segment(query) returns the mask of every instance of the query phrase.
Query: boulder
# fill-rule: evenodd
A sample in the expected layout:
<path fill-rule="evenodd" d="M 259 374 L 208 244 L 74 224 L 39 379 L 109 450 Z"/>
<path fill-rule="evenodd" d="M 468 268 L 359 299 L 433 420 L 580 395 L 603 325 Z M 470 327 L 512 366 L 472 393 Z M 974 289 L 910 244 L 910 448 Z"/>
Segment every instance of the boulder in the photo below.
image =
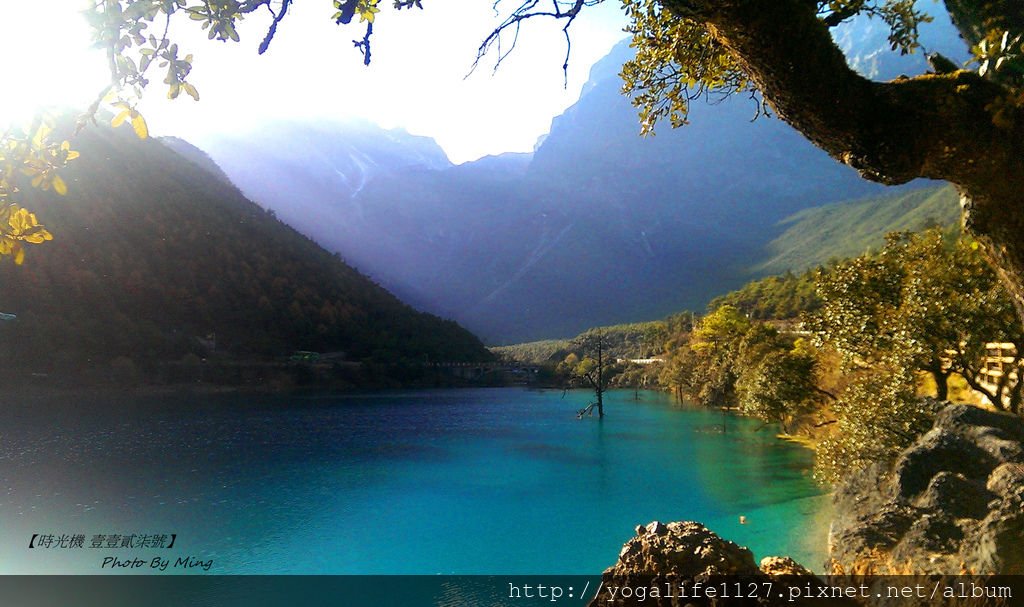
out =
<path fill-rule="evenodd" d="M 690 521 L 664 524 L 655 520 L 644 527 L 637 527 L 638 533 L 623 546 L 616 564 L 604 572 L 616 575 L 733 575 L 755 575 L 760 573 L 750 550 L 723 539 L 699 523 Z"/>
<path fill-rule="evenodd" d="M 589 603 L 589 607 L 676 607 L 712 605 L 722 607 L 820 605 L 819 601 L 792 598 L 788 590 L 789 586 L 800 587 L 800 597 L 824 583 L 804 567 L 789 557 L 770 557 L 763 559 L 761 569 L 755 564 L 751 550 L 724 539 L 697 522 L 673 522 L 665 524 L 656 521 L 644 526 L 636 526 L 636 535 L 623 546 L 617 563 L 603 572 L 601 590 Z M 737 587 L 747 590 L 773 588 L 772 592 L 757 596 L 736 596 Z M 714 596 L 701 595 L 701 590 L 711 587 L 717 591 Z M 829 605 L 853 605 L 847 601 L 830 601 Z"/>
<path fill-rule="evenodd" d="M 834 518 L 830 535 L 831 573 L 922 574 L 1024 574 L 1024 420 L 1015 416 L 964 405 L 949 405 L 937 413 L 933 428 L 898 456 L 891 467 L 876 465 L 848 477 L 834 493 Z"/>

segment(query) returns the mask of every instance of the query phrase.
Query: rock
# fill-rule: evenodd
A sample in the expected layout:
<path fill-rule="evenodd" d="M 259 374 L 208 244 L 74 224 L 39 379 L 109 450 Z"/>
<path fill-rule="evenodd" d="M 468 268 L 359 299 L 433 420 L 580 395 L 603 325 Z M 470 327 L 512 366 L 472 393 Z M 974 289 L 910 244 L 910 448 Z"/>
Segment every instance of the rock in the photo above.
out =
<path fill-rule="evenodd" d="M 792 602 L 785 588 L 799 586 L 802 592 L 807 592 L 823 583 L 807 569 L 790 558 L 770 557 L 762 561 L 763 570 L 756 565 L 750 550 L 727 541 L 697 522 L 673 522 L 665 524 L 656 521 L 637 529 L 637 534 L 626 542 L 615 565 L 605 570 L 602 577 L 602 591 L 591 600 L 588 607 L 679 607 L 689 604 L 722 607 L 820 605 L 818 601 Z M 696 588 L 721 587 L 724 582 L 733 590 L 738 582 L 742 588 L 764 588 L 767 583 L 773 584 L 771 596 L 752 597 L 718 596 L 713 598 L 682 595 Z M 849 602 L 832 600 L 828 605 L 853 605 Z M 768 573 L 778 576 L 797 576 L 786 578 L 769 578 Z"/>
<path fill-rule="evenodd" d="M 633 593 L 628 596 L 601 592 L 591 600 L 590 607 L 617 607 L 634 606 L 653 607 L 682 605 L 686 602 L 651 595 L 654 588 L 677 588 L 683 584 L 717 575 L 760 575 L 750 550 L 723 539 L 697 522 L 674 522 L 666 524 L 655 521 L 643 527 L 638 527 L 638 534 L 626 542 L 615 565 L 607 569 L 602 576 L 603 588 L 618 588 L 641 589 L 643 600 Z M 721 603 L 739 605 L 744 603 Z"/>
<path fill-rule="evenodd" d="M 969 480 L 961 474 L 947 471 L 941 471 L 931 479 L 927 488 L 916 503 L 918 507 L 927 510 L 942 510 L 954 518 L 970 518 L 980 520 L 988 514 L 988 503 L 996 497 L 981 482 Z"/>
<path fill-rule="evenodd" d="M 1024 575 L 1024 510 L 1020 501 L 1011 506 L 1000 502 L 1000 507 L 992 511 L 980 525 L 973 544 L 973 549 L 965 556 L 965 565 L 968 570 L 980 573 L 996 573 L 1008 575 Z"/>
<path fill-rule="evenodd" d="M 894 470 L 899 495 L 904 498 L 910 498 L 925 490 L 933 477 L 937 474 L 944 471 L 959 473 L 967 478 L 985 479 L 997 461 L 974 441 L 950 428 L 936 426 L 903 453 L 897 461 Z"/>
<path fill-rule="evenodd" d="M 986 489 L 992 493 L 1005 498 L 1011 498 L 1024 499 L 1024 464 L 1012 463 L 1005 463 L 996 468 L 990 475 L 986 484 Z"/>
<path fill-rule="evenodd" d="M 897 457 L 892 467 L 875 466 L 847 478 L 834 492 L 834 518 L 830 536 L 831 572 L 943 574 L 975 573 L 1024 574 L 1024 419 L 965 405 L 948 405 L 937 414 L 933 428 Z"/>
<path fill-rule="evenodd" d="M 664 535 L 667 531 L 667 527 L 662 523 L 658 521 L 653 521 L 646 526 L 646 532 L 650 534 L 659 535 Z"/>
<path fill-rule="evenodd" d="M 879 551 L 889 551 L 895 547 L 915 522 L 924 512 L 907 504 L 879 504 L 876 510 L 858 517 L 851 521 L 847 521 L 837 515 L 830 534 L 830 558 L 837 563 L 857 563 Z M 845 572 L 852 570 L 844 568 Z"/>
<path fill-rule="evenodd" d="M 964 531 L 945 515 L 933 514 L 925 514 L 913 523 L 900 540 L 891 550 L 892 560 L 896 563 L 906 563 L 911 571 L 915 571 L 915 560 L 925 553 L 929 554 L 929 560 L 933 566 L 942 555 L 952 555 L 957 553 L 960 544 L 964 538 Z M 947 562 L 943 566 L 958 567 L 959 563 Z"/>
<path fill-rule="evenodd" d="M 617 563 L 604 573 L 618 575 L 649 574 L 654 575 L 727 575 L 731 574 L 755 575 L 760 573 L 749 549 L 723 539 L 699 523 L 693 522 L 673 522 L 666 525 L 656 521 L 646 526 L 644 534 L 639 534 L 626 542 Z"/>
<path fill-rule="evenodd" d="M 768 575 L 805 576 L 813 576 L 813 573 L 789 557 L 784 557 L 771 556 L 761 559 L 760 566 L 761 571 Z"/>

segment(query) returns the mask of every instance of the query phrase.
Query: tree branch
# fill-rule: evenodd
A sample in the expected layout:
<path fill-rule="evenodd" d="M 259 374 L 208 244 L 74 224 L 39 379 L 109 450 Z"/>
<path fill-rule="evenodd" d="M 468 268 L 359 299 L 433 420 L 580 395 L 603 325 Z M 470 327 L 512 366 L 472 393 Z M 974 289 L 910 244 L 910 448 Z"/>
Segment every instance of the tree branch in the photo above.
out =
<path fill-rule="evenodd" d="M 802 0 L 779 0 L 768 3 L 751 0 L 664 0 L 664 5 L 676 15 L 704 23 L 717 41 L 724 45 L 759 88 L 778 115 L 835 158 L 857 169 L 865 178 L 888 184 L 899 184 L 921 177 L 946 180 L 963 187 L 1007 178 L 1007 167 L 1018 166 L 1024 175 L 1024 157 L 1019 146 L 1006 146 L 1008 138 L 1024 139 L 1024 120 L 1015 120 L 1009 130 L 995 125 L 989 107 L 1006 93 L 1003 88 L 968 72 L 897 79 L 887 83 L 874 83 L 853 71 L 813 8 Z M 962 161 L 976 149 L 978 162 L 969 163 Z"/>
<path fill-rule="evenodd" d="M 273 20 L 265 37 L 258 49 L 258 54 L 263 54 L 267 51 L 272 40 L 276 34 L 278 25 L 285 17 L 292 1 L 293 0 L 282 0 L 282 4 L 279 11 L 275 13 L 269 2 L 266 5 L 273 16 Z"/>
<path fill-rule="evenodd" d="M 573 0 L 569 3 L 562 0 L 552 0 L 552 8 L 548 10 L 536 8 L 541 4 L 541 0 L 525 0 L 506 17 L 484 40 L 478 48 L 476 57 L 472 64 L 467 76 L 475 71 L 481 60 L 489 54 L 493 48 L 497 48 L 497 57 L 494 67 L 495 71 L 515 48 L 522 23 L 536 17 L 544 17 L 567 20 L 562 30 L 566 43 L 566 55 L 562 66 L 566 85 L 567 87 L 567 73 L 571 52 L 571 40 L 569 29 L 583 8 L 601 3 L 605 0 Z M 513 33 L 512 45 L 506 50 L 502 51 L 502 37 L 510 28 Z M 500 1 L 495 2 L 495 10 Z"/>

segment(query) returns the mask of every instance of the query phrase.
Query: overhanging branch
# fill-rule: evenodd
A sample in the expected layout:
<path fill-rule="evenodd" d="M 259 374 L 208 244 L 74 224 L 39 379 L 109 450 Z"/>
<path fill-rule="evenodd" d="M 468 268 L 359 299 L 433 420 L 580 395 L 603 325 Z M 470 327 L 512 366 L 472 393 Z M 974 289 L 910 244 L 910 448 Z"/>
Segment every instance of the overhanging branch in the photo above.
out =
<path fill-rule="evenodd" d="M 480 63 L 492 50 L 496 50 L 495 72 L 516 47 L 521 26 L 525 21 L 538 17 L 543 17 L 565 21 L 562 31 L 566 42 L 566 53 L 562 68 L 567 86 L 567 72 L 571 54 L 571 37 L 568 31 L 577 17 L 585 7 L 598 5 L 605 0 L 552 0 L 548 9 L 548 3 L 541 0 L 525 0 L 506 17 L 484 40 L 480 45 L 469 72 L 471 74 L 476 70 Z M 503 48 L 503 38 L 511 29 L 512 41 L 507 50 Z M 496 8 L 500 0 L 494 3 Z"/>

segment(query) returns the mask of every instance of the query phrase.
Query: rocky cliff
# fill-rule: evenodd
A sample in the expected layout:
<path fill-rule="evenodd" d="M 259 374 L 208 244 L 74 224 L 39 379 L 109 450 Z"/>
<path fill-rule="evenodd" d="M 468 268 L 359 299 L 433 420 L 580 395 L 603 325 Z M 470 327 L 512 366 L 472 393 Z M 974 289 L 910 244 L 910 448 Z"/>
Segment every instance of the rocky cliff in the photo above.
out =
<path fill-rule="evenodd" d="M 1010 415 L 988 411 L 965 405 L 950 405 L 937 415 L 933 428 L 899 456 L 891 468 L 877 465 L 851 477 L 835 491 L 835 516 L 830 535 L 830 551 L 833 571 L 867 573 L 1024 574 L 1024 419 Z"/>

